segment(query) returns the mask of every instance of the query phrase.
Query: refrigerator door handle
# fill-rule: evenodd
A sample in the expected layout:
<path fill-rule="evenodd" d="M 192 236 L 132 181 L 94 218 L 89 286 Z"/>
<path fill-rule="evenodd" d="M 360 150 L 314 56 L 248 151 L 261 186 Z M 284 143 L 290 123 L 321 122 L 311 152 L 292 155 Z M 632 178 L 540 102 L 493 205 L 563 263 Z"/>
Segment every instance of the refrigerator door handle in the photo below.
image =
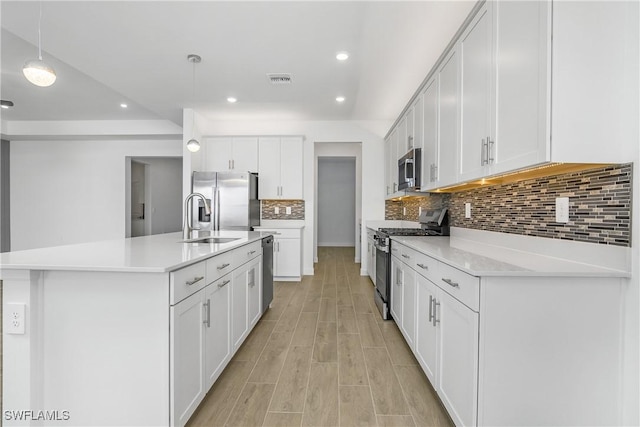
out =
<path fill-rule="evenodd" d="M 215 231 L 220 230 L 220 189 L 216 188 L 215 192 L 217 201 L 216 206 L 216 218 Z"/>

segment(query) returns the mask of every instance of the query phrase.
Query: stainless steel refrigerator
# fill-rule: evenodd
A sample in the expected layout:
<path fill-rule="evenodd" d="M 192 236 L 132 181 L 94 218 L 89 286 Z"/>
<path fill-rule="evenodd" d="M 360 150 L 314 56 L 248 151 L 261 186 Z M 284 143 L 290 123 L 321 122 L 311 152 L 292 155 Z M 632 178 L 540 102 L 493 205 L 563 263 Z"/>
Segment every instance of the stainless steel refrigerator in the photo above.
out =
<path fill-rule="evenodd" d="M 260 206 L 258 198 L 258 183 L 257 174 L 248 173 L 218 172 L 194 172 L 192 179 L 192 192 L 202 193 L 211 207 L 211 215 L 206 215 L 203 202 L 199 199 L 193 199 L 193 222 L 194 228 L 200 228 L 204 230 L 252 230 L 252 227 L 260 225 Z"/>

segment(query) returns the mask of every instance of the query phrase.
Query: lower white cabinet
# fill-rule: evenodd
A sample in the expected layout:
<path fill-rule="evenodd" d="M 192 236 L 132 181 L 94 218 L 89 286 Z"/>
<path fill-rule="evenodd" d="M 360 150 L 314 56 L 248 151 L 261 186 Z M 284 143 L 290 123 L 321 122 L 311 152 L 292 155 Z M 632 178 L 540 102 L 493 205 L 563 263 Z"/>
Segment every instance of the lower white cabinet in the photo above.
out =
<path fill-rule="evenodd" d="M 402 319 L 401 330 L 411 350 L 415 348 L 415 328 L 417 301 L 416 300 L 416 274 L 414 270 L 406 266 L 403 270 L 402 301 L 403 300 L 401 313 Z"/>
<path fill-rule="evenodd" d="M 392 317 L 400 329 L 402 330 L 402 314 L 403 292 L 402 288 L 403 284 L 404 265 L 400 260 L 393 255 L 391 259 L 390 290 L 390 299 L 391 297 L 390 312 Z"/>
<path fill-rule="evenodd" d="M 204 322 L 205 324 L 205 369 L 207 381 L 207 389 L 210 388 L 219 376 L 224 368 L 231 355 L 230 325 L 231 303 L 230 295 L 231 283 L 231 275 L 226 275 L 208 286 L 204 289 L 205 295 L 205 306 L 206 310 Z"/>
<path fill-rule="evenodd" d="M 376 283 L 376 248 L 375 243 L 373 237 L 376 233 L 368 229 L 367 232 L 367 272 L 369 277 L 375 286 Z"/>
<path fill-rule="evenodd" d="M 261 231 L 267 231 L 273 233 L 274 237 L 274 241 L 273 248 L 274 252 L 273 271 L 274 280 L 283 281 L 300 281 L 302 277 L 302 227 L 296 228 L 289 228 L 267 227 L 259 226 L 254 229 Z"/>
<path fill-rule="evenodd" d="M 206 394 L 204 366 L 205 342 L 203 323 L 204 317 L 204 290 L 201 290 L 170 308 L 170 322 L 172 343 L 171 348 L 171 400 L 172 414 L 171 425 L 176 426 L 184 426 Z"/>
<path fill-rule="evenodd" d="M 170 306 L 170 384 L 171 426 L 184 426 L 247 336 L 262 314 L 262 258 L 259 251 L 252 250 L 247 253 L 247 248 L 254 249 L 248 245 L 172 273 L 177 284 L 187 283 L 187 289 L 180 292 L 189 296 Z M 224 261 L 228 273 L 221 277 L 216 276 L 210 267 L 207 274 L 190 279 L 195 274 L 201 274 L 206 263 L 212 265 L 220 260 Z M 192 286 L 192 294 L 188 295 L 188 286 Z M 213 281 L 204 286 L 200 285 L 212 279 Z M 257 254 L 250 258 L 244 254 Z"/>

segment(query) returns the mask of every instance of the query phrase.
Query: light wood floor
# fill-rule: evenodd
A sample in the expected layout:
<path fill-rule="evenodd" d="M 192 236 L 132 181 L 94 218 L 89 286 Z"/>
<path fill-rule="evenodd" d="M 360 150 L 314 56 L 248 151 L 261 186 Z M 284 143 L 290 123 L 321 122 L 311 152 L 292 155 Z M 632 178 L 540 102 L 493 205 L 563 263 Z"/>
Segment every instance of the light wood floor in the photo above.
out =
<path fill-rule="evenodd" d="M 276 282 L 272 307 L 267 311 L 229 364 L 189 422 L 188 426 L 448 426 L 453 425 L 394 322 L 382 320 L 373 302 L 374 288 L 368 277 L 360 277 L 360 265 L 354 263 L 354 248 L 319 248 L 315 276 L 306 276 L 300 283 Z"/>

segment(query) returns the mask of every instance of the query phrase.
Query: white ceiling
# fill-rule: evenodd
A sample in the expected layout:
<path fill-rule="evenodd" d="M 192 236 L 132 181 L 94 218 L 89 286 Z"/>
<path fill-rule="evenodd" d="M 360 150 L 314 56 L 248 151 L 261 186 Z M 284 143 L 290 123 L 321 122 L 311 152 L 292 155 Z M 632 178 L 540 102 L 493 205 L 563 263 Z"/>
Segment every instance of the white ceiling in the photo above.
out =
<path fill-rule="evenodd" d="M 193 108 L 211 120 L 395 120 L 476 2 L 463 1 L 262 1 L 256 2 L 234 1 L 42 1 L 42 32 L 43 58 L 57 69 L 58 81 L 49 88 L 34 87 L 22 77 L 21 68 L 25 61 L 37 57 L 38 2 L 1 0 L 0 7 L 2 29 L 0 97 L 15 102 L 15 108 L 3 111 L 3 120 L 84 120 L 167 119 L 181 125 L 183 108 Z M 266 73 L 285 72 L 294 75 L 290 86 L 274 86 L 268 83 Z M 195 97 L 193 93 L 193 66 L 185 59 L 190 52 L 200 55 L 203 61 L 196 66 Z M 350 53 L 349 61 L 337 62 L 334 54 L 344 50 Z M 228 104 L 227 96 L 238 97 L 238 104 Z M 342 105 L 334 100 L 339 94 L 347 98 Z M 124 101 L 130 106 L 126 111 L 119 107 Z"/>

